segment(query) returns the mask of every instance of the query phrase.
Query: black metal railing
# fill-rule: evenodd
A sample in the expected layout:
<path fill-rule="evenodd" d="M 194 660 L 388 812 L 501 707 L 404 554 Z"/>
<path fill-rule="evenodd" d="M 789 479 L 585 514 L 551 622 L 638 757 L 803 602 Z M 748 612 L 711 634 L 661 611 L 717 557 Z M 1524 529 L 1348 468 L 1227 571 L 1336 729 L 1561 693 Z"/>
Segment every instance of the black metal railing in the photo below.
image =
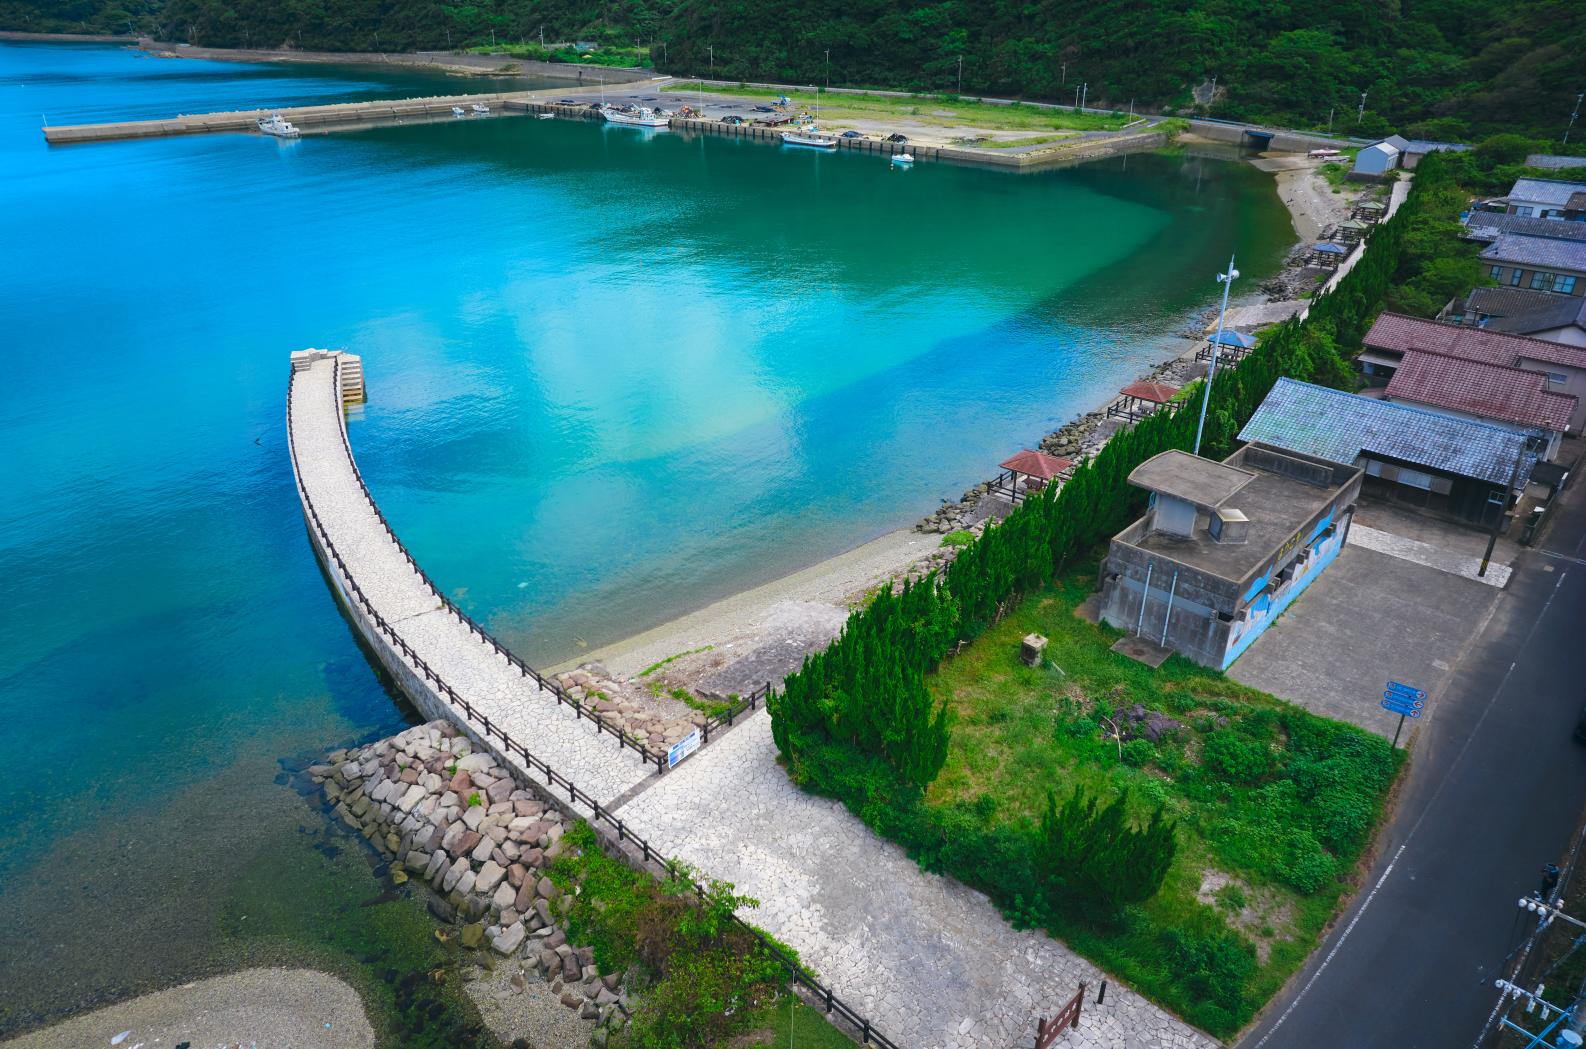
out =
<path fill-rule="evenodd" d="M 552 694 L 560 705 L 571 706 L 576 717 L 591 720 L 599 733 L 608 733 L 618 740 L 619 746 L 632 749 L 647 761 L 655 761 L 658 771 L 664 773 L 667 768 L 667 750 L 651 746 L 612 724 L 597 711 L 586 706 L 566 692 L 561 685 L 529 665 L 505 647 L 445 595 L 417 562 L 393 530 L 367 487 L 351 451 L 341 407 L 341 359 L 336 357 L 333 388 L 337 403 L 337 418 L 345 455 L 366 502 L 390 540 L 425 586 L 444 608 L 495 654 L 543 690 Z"/>
<path fill-rule="evenodd" d="M 462 714 L 463 727 L 479 732 L 486 741 L 494 737 L 506 753 L 516 755 L 528 772 L 540 774 L 550 791 L 566 793 L 570 803 L 583 806 L 614 830 L 619 843 L 627 843 L 637 850 L 645 862 L 656 864 L 675 876 L 683 876 L 701 899 L 705 891 L 686 871 L 633 830 L 621 818 L 510 736 L 503 727 L 475 708 L 439 676 L 378 612 L 359 586 L 323 524 L 302 481 L 292 431 L 291 385 L 297 380 L 295 371 L 289 383 L 287 418 L 289 451 L 294 471 L 294 480 L 309 523 L 349 596 L 417 674 L 432 683 L 439 693 Z M 864 1044 L 894 1049 L 899 1047 L 874 1027 L 867 1018 L 840 999 L 765 934 L 734 914 L 730 920 L 749 933 L 785 968 L 794 984 L 808 989 L 829 1015 L 836 1013 L 859 1032 Z M 713 722 L 731 725 L 733 717 L 757 706 L 769 692 L 769 682 Z M 338 414 L 341 410 L 339 381 L 336 389 Z"/>
<path fill-rule="evenodd" d="M 759 708 L 772 693 L 771 682 L 767 682 L 730 705 L 726 711 L 713 717 L 708 718 L 701 727 L 702 740 L 705 744 L 709 742 L 711 733 L 724 727 L 732 727 L 736 718 L 746 713 L 751 713 Z"/>

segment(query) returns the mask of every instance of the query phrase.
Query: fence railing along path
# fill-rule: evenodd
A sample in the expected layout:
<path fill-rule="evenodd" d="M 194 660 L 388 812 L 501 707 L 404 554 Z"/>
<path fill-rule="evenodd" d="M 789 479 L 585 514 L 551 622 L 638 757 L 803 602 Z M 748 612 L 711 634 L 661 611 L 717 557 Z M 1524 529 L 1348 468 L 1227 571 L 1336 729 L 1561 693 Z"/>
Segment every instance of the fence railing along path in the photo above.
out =
<path fill-rule="evenodd" d="M 688 873 L 655 848 L 601 800 L 585 791 L 563 768 L 559 770 L 531 751 L 503 725 L 502 720 L 454 689 L 409 641 L 392 621 L 385 616 L 359 582 L 304 479 L 311 471 L 298 453 L 301 414 L 294 408 L 300 373 L 295 369 L 290 379 L 287 414 L 288 442 L 297 489 L 307 522 L 325 556 L 325 566 L 357 609 L 414 674 L 434 687 L 451 708 L 450 713 L 467 731 L 495 745 L 527 778 L 542 780 L 551 794 L 565 795 L 571 807 L 615 834 L 616 841 L 632 849 L 644 862 L 687 879 L 699 896 L 705 891 Z M 731 920 L 752 935 L 787 971 L 790 982 L 804 989 L 817 1006 L 848 1024 L 864 1044 L 893 1049 L 900 1048 L 872 1025 L 870 1021 L 752 925 L 733 914 Z M 712 721 L 718 726 L 732 724 L 734 718 L 753 711 L 769 689 L 769 684 Z M 327 367 L 338 428 L 346 442 L 339 378 L 335 367 Z M 308 371 L 332 362 L 312 364 Z M 360 545 L 368 537 L 356 536 Z"/>

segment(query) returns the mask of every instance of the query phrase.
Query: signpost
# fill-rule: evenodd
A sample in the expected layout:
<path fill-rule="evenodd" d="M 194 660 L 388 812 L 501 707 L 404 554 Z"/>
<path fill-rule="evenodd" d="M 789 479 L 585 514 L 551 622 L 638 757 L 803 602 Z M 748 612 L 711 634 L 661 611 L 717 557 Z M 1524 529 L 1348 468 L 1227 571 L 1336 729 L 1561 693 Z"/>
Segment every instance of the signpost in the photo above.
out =
<path fill-rule="evenodd" d="M 1396 747 L 1405 718 L 1420 718 L 1425 703 L 1426 692 L 1412 686 L 1389 680 L 1380 703 L 1383 708 L 1400 715 L 1400 721 L 1395 733 L 1392 746 Z"/>
<path fill-rule="evenodd" d="M 674 767 L 698 749 L 701 744 L 701 736 L 699 730 L 695 729 L 668 749 L 668 768 Z"/>

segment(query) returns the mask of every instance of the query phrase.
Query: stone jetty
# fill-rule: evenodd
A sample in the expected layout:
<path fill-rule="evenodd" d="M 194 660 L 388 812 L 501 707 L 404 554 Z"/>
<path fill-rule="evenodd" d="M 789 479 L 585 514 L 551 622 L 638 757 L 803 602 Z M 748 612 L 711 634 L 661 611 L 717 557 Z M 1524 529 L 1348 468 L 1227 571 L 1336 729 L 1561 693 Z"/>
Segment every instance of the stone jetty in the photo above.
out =
<path fill-rule="evenodd" d="M 453 927 L 462 946 L 520 960 L 549 984 L 552 994 L 583 1018 L 614 1026 L 625 1022 L 628 1006 L 619 974 L 600 974 L 589 947 L 572 947 L 559 923 L 572 904 L 546 874 L 548 865 L 563 851 L 563 836 L 573 819 L 544 802 L 491 754 L 480 750 L 449 721 L 433 721 L 359 748 L 330 752 L 326 761 L 305 770 L 339 820 L 366 839 L 389 863 L 394 883 L 422 882 L 430 894 L 429 910 L 441 922 Z"/>

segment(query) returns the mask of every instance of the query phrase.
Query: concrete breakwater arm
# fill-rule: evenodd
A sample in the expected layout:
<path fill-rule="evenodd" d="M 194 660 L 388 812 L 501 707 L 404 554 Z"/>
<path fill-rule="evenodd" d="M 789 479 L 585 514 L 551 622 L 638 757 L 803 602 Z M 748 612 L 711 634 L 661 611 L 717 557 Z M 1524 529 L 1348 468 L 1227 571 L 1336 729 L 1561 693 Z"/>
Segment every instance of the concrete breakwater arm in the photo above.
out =
<path fill-rule="evenodd" d="M 295 476 L 313 546 L 355 627 L 426 718 L 445 718 L 479 738 L 484 717 L 593 798 L 607 803 L 657 772 L 655 766 L 540 685 L 488 637 L 463 620 L 435 592 L 389 531 L 361 482 L 346 436 L 341 370 L 343 354 L 313 351 L 294 355 L 288 395 L 288 434 Z M 509 755 L 514 764 L 530 772 L 518 755 Z M 472 718 L 452 696 L 472 707 Z"/>

